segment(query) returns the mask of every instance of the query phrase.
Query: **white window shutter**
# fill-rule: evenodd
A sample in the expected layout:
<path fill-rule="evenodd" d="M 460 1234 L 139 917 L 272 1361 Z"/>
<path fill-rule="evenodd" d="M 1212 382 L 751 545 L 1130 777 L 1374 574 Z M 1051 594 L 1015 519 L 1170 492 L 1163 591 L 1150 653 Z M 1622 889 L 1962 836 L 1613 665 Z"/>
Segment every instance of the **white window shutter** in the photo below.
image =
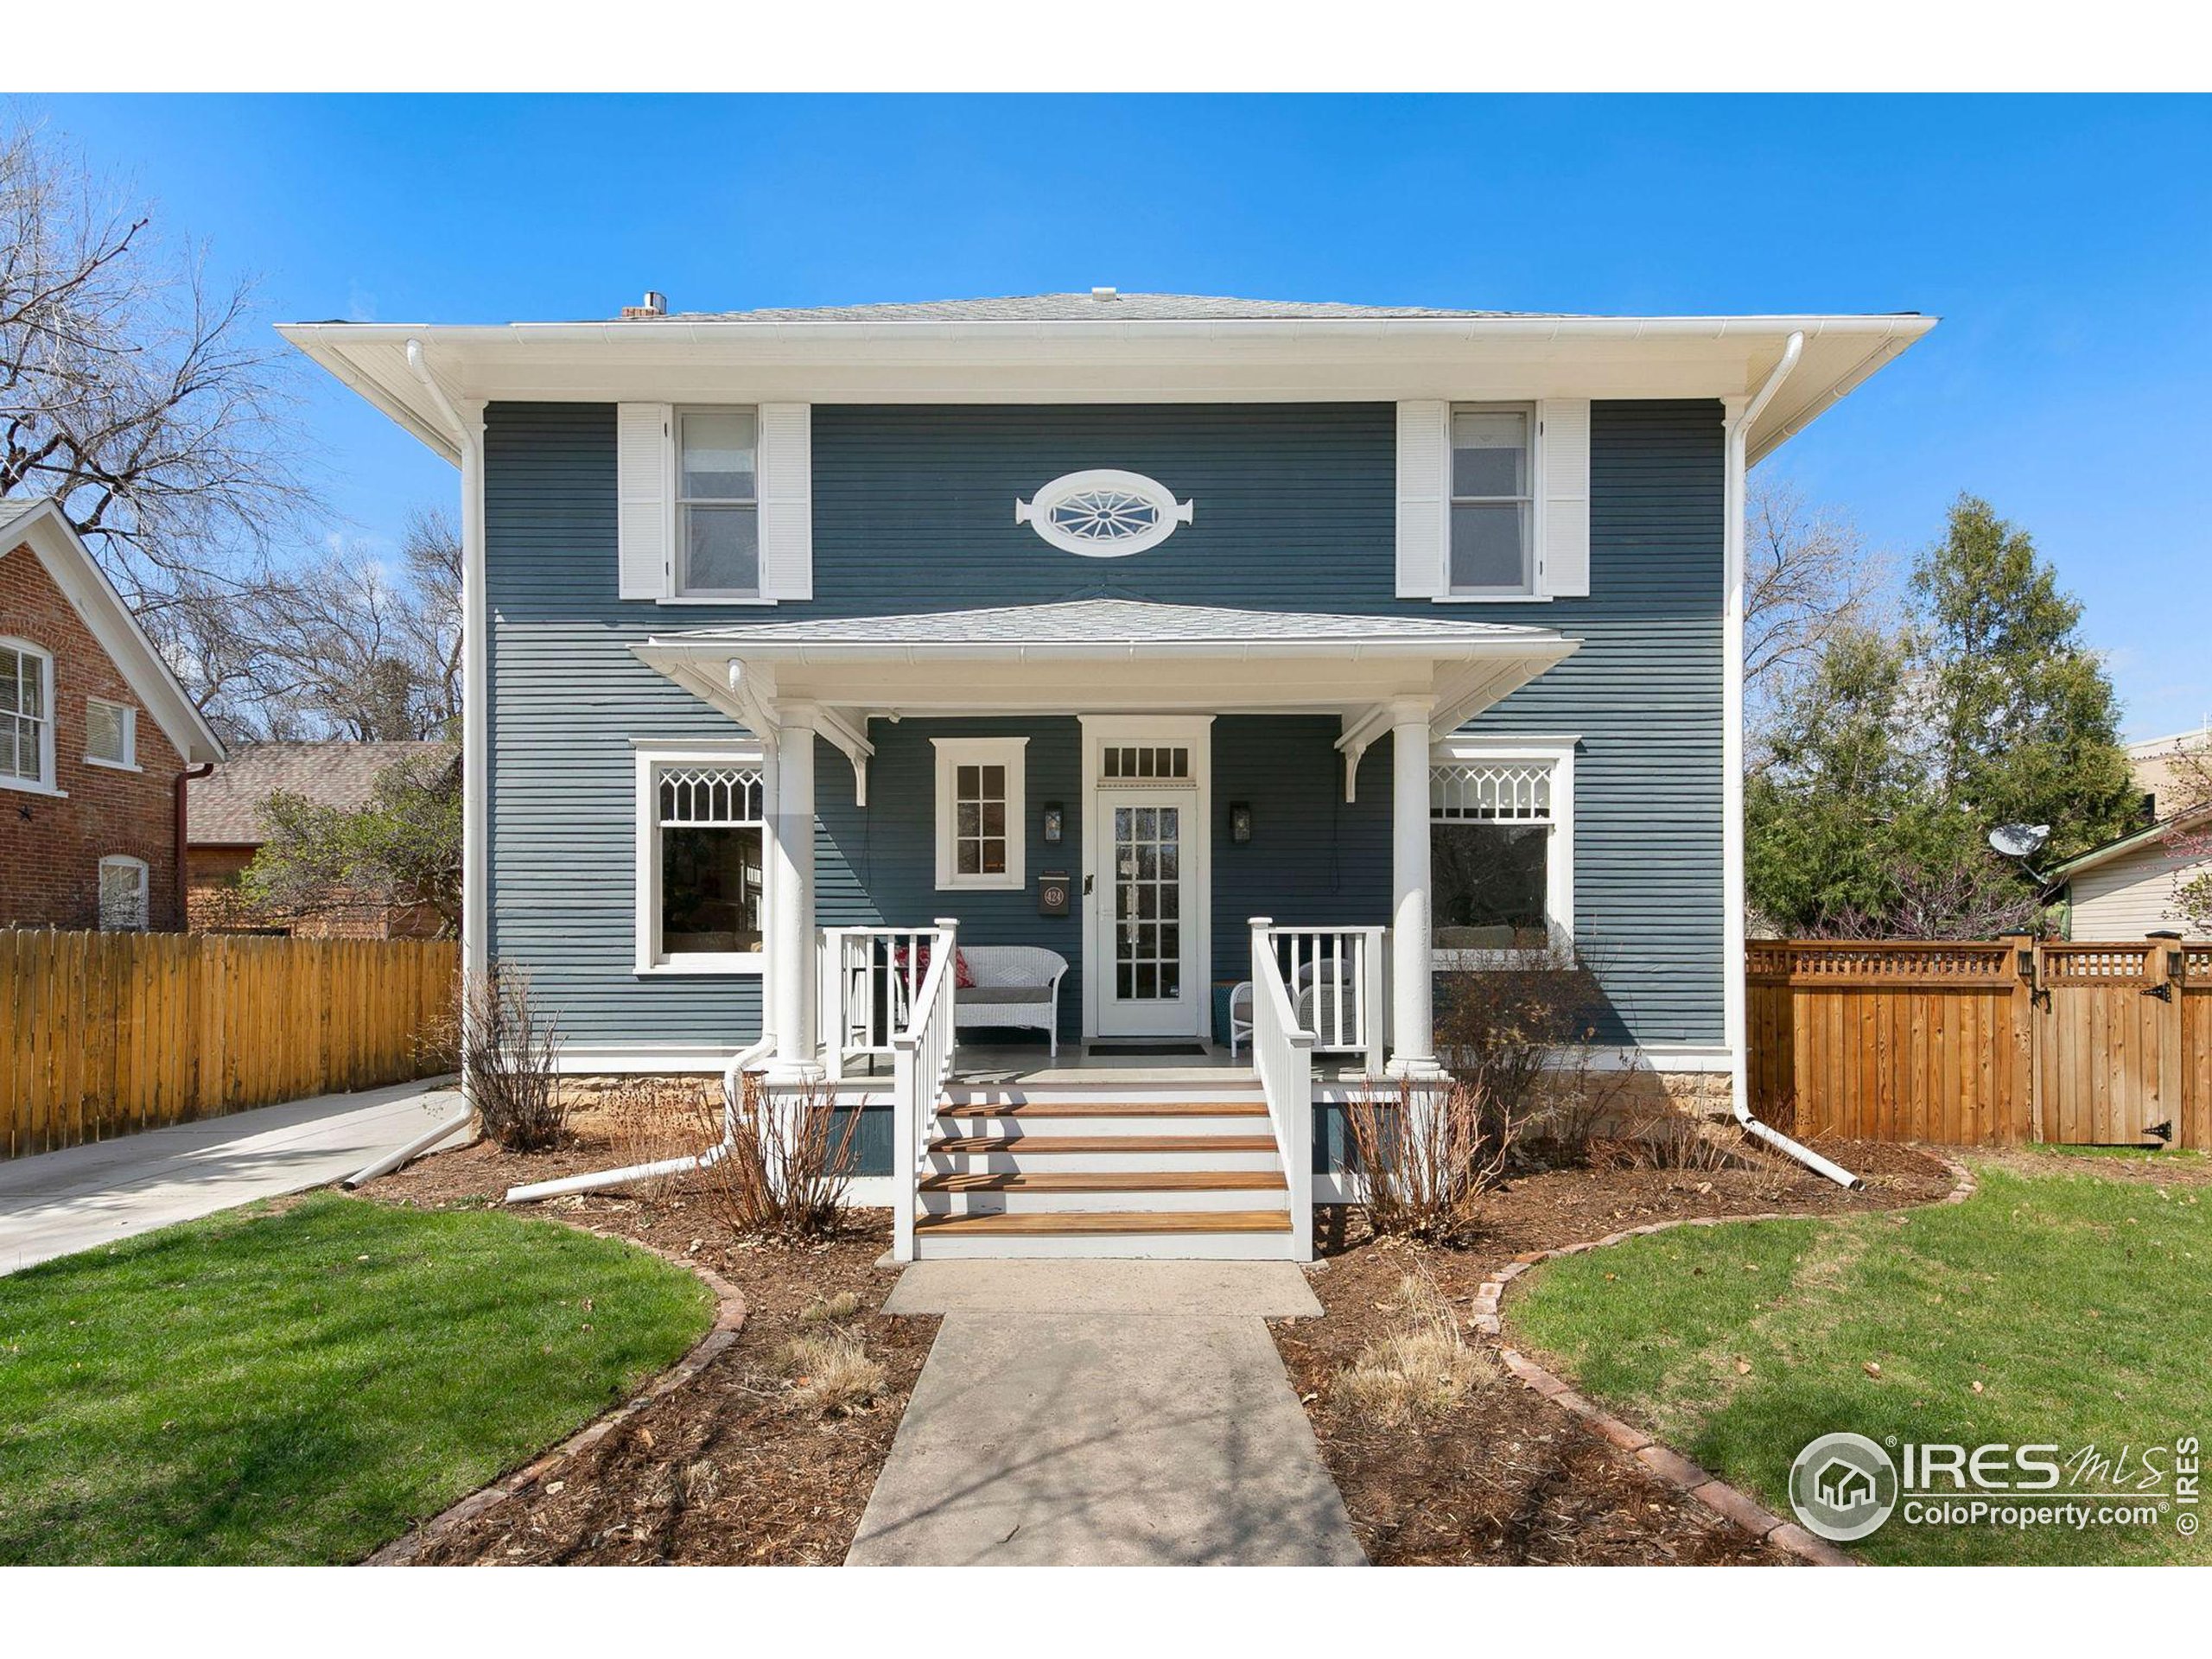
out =
<path fill-rule="evenodd" d="M 1449 591 L 1448 550 L 1448 405 L 1441 400 L 1401 401 L 1397 405 L 1396 475 L 1396 594 L 1401 598 L 1435 597 Z"/>
<path fill-rule="evenodd" d="M 762 597 L 775 600 L 811 599 L 811 498 L 810 405 L 804 403 L 763 404 L 760 408 L 760 586 Z"/>
<path fill-rule="evenodd" d="M 1543 566 L 1539 592 L 1557 596 L 1584 596 L 1590 593 L 1590 519 L 1591 402 L 1586 399 L 1560 399 L 1541 402 L 1538 411 L 1541 432 L 1540 468 L 1541 493 L 1539 550 Z"/>
<path fill-rule="evenodd" d="M 625 599 L 660 601 L 671 592 L 673 462 L 671 406 L 666 404 L 623 403 L 617 405 L 618 528 L 619 596 Z"/>

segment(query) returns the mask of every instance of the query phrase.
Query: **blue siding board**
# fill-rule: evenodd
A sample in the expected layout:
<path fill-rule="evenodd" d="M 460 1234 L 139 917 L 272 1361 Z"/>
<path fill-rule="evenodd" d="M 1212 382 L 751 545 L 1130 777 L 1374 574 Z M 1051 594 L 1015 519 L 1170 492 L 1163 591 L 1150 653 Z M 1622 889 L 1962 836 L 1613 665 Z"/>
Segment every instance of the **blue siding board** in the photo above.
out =
<path fill-rule="evenodd" d="M 1393 415 L 1387 404 L 991 408 L 818 407 L 814 410 L 816 601 L 773 612 L 788 619 L 1046 601 L 1104 591 L 1168 601 L 1371 613 L 1418 608 L 1394 598 Z M 632 975 L 632 737 L 730 737 L 739 728 L 637 662 L 626 646 L 653 632 L 763 619 L 758 608 L 661 607 L 615 596 L 613 410 L 605 404 L 495 405 L 487 414 L 486 560 L 491 602 L 493 949 L 525 964 L 574 1042 L 744 1041 L 760 1030 L 759 984 L 751 979 L 639 979 Z M 1578 733 L 1576 925 L 1605 982 L 1607 1039 L 1712 1042 L 1720 1038 L 1720 604 L 1723 474 L 1720 409 L 1712 402 L 1621 402 L 1593 410 L 1591 597 L 1459 613 L 1555 628 L 1583 640 L 1577 656 L 1473 721 L 1470 730 Z M 973 938 L 1050 944 L 1074 964 L 1063 996 L 1063 1031 L 1072 1038 L 1079 1017 L 1080 924 L 1035 916 L 1034 874 L 1080 868 L 1079 753 L 1073 720 L 878 723 L 868 812 L 852 808 L 849 767 L 835 750 L 818 751 L 817 912 L 823 922 L 910 922 L 957 912 Z M 1214 976 L 1243 977 L 1247 917 L 1322 922 L 1388 919 L 1389 752 L 1369 752 L 1355 807 L 1344 806 L 1331 721 L 1237 715 L 1216 723 Z M 937 894 L 933 889 L 929 733 L 1029 733 L 1029 893 Z M 1060 555 L 1010 521 L 1012 502 L 1062 472 L 1108 464 L 1146 472 L 1198 505 L 1195 520 L 1153 552 L 1106 563 Z M 1044 801 L 1067 806 L 1070 838 L 1052 850 L 1037 840 Z M 1255 842 L 1227 845 L 1225 809 L 1239 798 L 1255 805 Z"/>

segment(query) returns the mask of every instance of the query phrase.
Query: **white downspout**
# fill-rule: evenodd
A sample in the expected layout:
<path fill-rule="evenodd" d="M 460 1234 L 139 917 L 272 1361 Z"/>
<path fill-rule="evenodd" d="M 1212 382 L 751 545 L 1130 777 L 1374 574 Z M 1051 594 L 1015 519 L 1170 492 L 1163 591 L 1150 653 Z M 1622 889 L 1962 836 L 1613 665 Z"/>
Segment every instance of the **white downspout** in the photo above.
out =
<path fill-rule="evenodd" d="M 1802 359 L 1806 337 L 1801 330 L 1789 336 L 1780 359 L 1751 398 L 1731 412 L 1726 421 L 1724 634 L 1724 1038 L 1730 1052 L 1732 1112 L 1745 1131 L 1848 1189 L 1864 1185 L 1859 1178 L 1751 1116 L 1748 1087 L 1744 748 L 1745 697 L 1744 669 L 1747 449 L 1749 430 Z"/>
<path fill-rule="evenodd" d="M 722 1140 L 704 1152 L 610 1170 L 515 1186 L 508 1190 L 502 1202 L 512 1204 L 534 1201 L 573 1193 L 602 1189 L 711 1167 L 730 1154 L 735 1145 L 737 1105 L 741 1096 L 743 1074 L 774 1050 L 774 1035 L 766 1034 L 733 1059 L 724 1072 L 725 1107 Z"/>
<path fill-rule="evenodd" d="M 463 909 L 461 957 L 465 977 L 480 976 L 488 966 L 487 791 L 487 613 L 485 568 L 484 465 L 480 404 L 472 404 L 473 418 L 464 418 L 428 365 L 421 340 L 410 338 L 406 343 L 406 361 L 458 443 L 461 460 L 462 504 Z M 464 1097 L 468 1092 L 466 1067 L 462 1068 Z"/>

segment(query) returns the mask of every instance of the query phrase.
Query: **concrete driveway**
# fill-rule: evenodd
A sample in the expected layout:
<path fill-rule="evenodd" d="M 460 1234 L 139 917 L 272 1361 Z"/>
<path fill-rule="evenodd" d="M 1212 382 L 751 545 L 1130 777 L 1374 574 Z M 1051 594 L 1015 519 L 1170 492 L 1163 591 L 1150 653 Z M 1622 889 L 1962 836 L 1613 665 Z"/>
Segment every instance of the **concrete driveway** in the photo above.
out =
<path fill-rule="evenodd" d="M 463 1111 L 458 1092 L 440 1080 L 314 1097 L 0 1163 L 0 1274 L 252 1201 L 287 1194 L 336 1180 Z"/>

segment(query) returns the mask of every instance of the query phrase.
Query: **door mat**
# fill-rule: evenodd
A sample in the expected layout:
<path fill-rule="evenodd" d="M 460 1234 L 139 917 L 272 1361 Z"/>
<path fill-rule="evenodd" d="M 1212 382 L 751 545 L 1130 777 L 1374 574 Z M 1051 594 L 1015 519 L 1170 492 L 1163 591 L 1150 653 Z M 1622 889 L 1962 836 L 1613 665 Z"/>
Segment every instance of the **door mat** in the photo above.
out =
<path fill-rule="evenodd" d="M 1194 1041 L 1167 1041 L 1142 1043 L 1092 1044 L 1087 1052 L 1091 1058 L 1139 1057 L 1205 1057 L 1209 1052 L 1204 1044 Z"/>

